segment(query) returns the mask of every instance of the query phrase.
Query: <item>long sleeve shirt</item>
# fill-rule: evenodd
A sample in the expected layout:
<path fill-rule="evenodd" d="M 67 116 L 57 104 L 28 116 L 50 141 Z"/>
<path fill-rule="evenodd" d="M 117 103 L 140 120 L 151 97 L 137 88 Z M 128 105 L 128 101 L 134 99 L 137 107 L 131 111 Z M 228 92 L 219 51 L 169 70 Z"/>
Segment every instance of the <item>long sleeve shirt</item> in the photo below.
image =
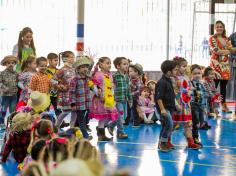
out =
<path fill-rule="evenodd" d="M 0 73 L 0 82 L 1 96 L 12 96 L 17 95 L 18 87 L 17 89 L 18 76 L 16 72 L 15 71 L 11 71 L 7 69 L 1 72 Z"/>
<path fill-rule="evenodd" d="M 113 76 L 114 87 L 115 101 L 118 102 L 124 102 L 131 101 L 132 99 L 131 91 L 130 88 L 129 79 L 128 75 L 124 74 L 119 73 L 121 72 L 116 72 Z"/>

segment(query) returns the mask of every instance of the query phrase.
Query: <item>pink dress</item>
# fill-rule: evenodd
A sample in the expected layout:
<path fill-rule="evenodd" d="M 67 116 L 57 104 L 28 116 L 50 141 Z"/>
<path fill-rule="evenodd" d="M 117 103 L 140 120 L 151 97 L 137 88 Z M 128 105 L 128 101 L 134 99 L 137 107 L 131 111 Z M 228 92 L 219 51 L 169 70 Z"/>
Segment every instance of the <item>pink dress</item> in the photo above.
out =
<path fill-rule="evenodd" d="M 111 107 L 105 107 L 104 100 L 103 100 L 104 98 L 99 97 L 95 94 L 92 99 L 92 106 L 89 113 L 89 117 L 92 118 L 99 120 L 109 119 L 113 121 L 117 119 L 118 117 L 118 113 L 115 104 Z M 102 95 L 102 97 L 104 97 L 105 91 L 105 76 L 108 76 L 110 81 L 111 81 L 111 85 L 113 82 L 113 81 L 111 73 L 110 73 L 107 75 L 99 71 L 98 73 L 97 71 L 92 79 L 95 85 L 99 89 L 101 89 Z M 114 92 L 113 87 L 112 85 L 112 88 L 111 86 L 112 92 Z"/>
<path fill-rule="evenodd" d="M 142 112 L 146 114 L 149 114 L 155 111 L 154 108 L 154 107 L 151 103 L 151 102 L 150 98 L 147 98 L 140 96 L 139 95 L 138 104 L 140 107 Z"/>

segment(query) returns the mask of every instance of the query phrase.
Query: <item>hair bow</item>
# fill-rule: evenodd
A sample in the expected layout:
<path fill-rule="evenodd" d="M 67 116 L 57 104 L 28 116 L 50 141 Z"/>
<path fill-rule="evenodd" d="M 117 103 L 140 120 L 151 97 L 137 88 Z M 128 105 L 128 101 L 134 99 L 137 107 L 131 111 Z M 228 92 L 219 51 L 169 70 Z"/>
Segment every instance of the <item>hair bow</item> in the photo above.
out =
<path fill-rule="evenodd" d="M 56 138 L 56 141 L 61 144 L 67 144 L 67 139 L 65 138 Z"/>

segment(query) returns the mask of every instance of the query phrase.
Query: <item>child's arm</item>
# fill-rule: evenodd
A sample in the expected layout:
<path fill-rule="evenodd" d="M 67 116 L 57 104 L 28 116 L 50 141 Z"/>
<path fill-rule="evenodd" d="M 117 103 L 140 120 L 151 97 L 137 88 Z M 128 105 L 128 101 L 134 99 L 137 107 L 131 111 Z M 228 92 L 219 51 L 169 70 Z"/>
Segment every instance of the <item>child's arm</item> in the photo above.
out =
<path fill-rule="evenodd" d="M 165 116 L 169 116 L 168 115 L 165 108 L 161 99 L 158 99 L 157 102 L 160 109 L 161 115 L 167 117 Z"/>
<path fill-rule="evenodd" d="M 2 153 L 2 162 L 4 162 L 5 163 L 8 157 L 10 152 L 11 152 L 12 148 L 12 144 L 11 141 L 15 139 L 13 139 L 13 134 L 10 134 L 9 138 L 6 143 L 6 144 Z"/>
<path fill-rule="evenodd" d="M 72 78 L 70 82 L 69 86 L 70 84 L 69 89 L 69 99 L 71 106 L 72 109 L 75 110 L 76 104 L 76 93 L 77 85 L 77 81 L 74 77 L 73 80 Z"/>

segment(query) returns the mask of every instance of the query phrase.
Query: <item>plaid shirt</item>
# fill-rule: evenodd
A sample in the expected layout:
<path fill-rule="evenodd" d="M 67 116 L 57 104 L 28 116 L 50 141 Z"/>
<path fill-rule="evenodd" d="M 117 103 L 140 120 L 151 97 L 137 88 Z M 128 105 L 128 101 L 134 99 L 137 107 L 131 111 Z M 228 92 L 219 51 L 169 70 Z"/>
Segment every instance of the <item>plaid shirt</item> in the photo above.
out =
<path fill-rule="evenodd" d="M 91 106 L 91 100 L 90 89 L 88 85 L 89 78 L 88 80 L 87 76 L 86 78 L 81 78 L 80 75 L 77 75 L 71 79 L 69 89 L 69 100 L 71 104 L 75 105 L 77 111 L 78 110 L 86 110 L 90 108 Z"/>
<path fill-rule="evenodd" d="M 129 84 L 129 79 L 128 75 L 121 74 L 120 72 L 116 72 L 113 76 L 114 83 L 115 87 L 114 89 L 115 101 L 118 102 L 125 102 L 129 100 L 130 102 L 132 99 L 131 92 Z"/>
<path fill-rule="evenodd" d="M 12 96 L 16 95 L 18 90 L 17 85 L 18 77 L 17 72 L 8 70 L 7 69 L 1 72 L 0 73 L 0 82 L 1 96 Z"/>
<path fill-rule="evenodd" d="M 26 130 L 28 131 L 18 132 L 11 132 L 4 148 L 4 150 L 2 154 L 2 161 L 5 163 L 8 157 L 10 152 L 12 151 L 15 159 L 18 163 L 21 163 L 23 161 L 27 154 L 27 149 L 31 139 L 31 130 Z"/>
<path fill-rule="evenodd" d="M 142 84 L 140 78 L 135 78 L 137 79 L 130 79 L 130 82 L 131 94 L 134 100 L 135 98 L 137 101 L 140 94 L 140 91 L 142 87 Z"/>
<path fill-rule="evenodd" d="M 32 76 L 30 84 L 30 89 L 33 91 L 38 91 L 42 93 L 46 93 L 48 94 L 50 89 L 51 83 L 50 84 L 50 80 L 47 75 L 48 74 L 40 73 L 42 72 L 37 72 L 36 74 Z"/>

